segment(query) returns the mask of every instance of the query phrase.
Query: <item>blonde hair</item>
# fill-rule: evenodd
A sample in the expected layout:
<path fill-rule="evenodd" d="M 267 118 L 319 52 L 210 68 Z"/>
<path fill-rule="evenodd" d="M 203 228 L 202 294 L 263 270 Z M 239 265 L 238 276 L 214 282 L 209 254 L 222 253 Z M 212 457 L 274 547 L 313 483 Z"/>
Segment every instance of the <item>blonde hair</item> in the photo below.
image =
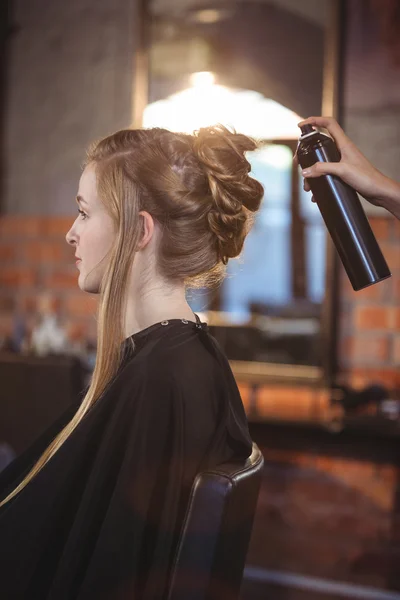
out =
<path fill-rule="evenodd" d="M 228 260 L 240 254 L 247 234 L 253 222 L 252 215 L 259 208 L 263 195 L 263 186 L 249 175 L 250 165 L 244 152 L 255 150 L 257 146 L 255 141 L 220 125 L 201 129 L 193 135 L 179 134 L 162 129 L 122 130 L 94 144 L 88 151 L 85 165 L 95 165 L 98 195 L 115 221 L 117 234 L 100 287 L 100 299 L 98 313 L 98 344 L 96 362 L 90 385 L 75 415 L 50 444 L 24 479 L 0 504 L 0 507 L 18 494 L 39 472 L 68 438 L 114 378 L 122 362 L 123 322 L 129 271 L 142 234 L 139 211 L 146 210 L 161 225 L 162 233 L 158 249 L 157 264 L 160 275 L 168 281 L 180 281 L 191 287 L 210 286 L 222 281 Z"/>

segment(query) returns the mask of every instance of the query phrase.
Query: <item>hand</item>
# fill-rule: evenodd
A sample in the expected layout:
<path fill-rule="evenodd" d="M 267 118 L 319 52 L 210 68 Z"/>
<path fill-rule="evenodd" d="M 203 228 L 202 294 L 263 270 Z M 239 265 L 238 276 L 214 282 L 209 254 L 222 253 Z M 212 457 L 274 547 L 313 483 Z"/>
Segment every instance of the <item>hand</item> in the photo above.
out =
<path fill-rule="evenodd" d="M 311 117 L 299 123 L 299 127 L 308 124 L 325 128 L 333 138 L 341 154 L 341 162 L 331 163 L 317 163 L 301 172 L 305 178 L 304 190 L 311 191 L 307 179 L 328 174 L 339 176 L 345 182 L 351 186 L 372 204 L 386 208 L 400 218 L 400 185 L 387 177 L 374 167 L 344 132 L 335 119 L 328 117 Z"/>

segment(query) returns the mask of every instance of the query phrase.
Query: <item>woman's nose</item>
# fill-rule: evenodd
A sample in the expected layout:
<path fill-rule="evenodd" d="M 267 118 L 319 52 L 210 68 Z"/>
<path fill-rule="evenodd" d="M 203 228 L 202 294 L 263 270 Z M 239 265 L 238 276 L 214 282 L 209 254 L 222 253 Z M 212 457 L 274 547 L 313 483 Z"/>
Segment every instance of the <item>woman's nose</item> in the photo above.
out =
<path fill-rule="evenodd" d="M 71 245 L 76 245 L 76 237 L 73 226 L 72 226 L 70 230 L 67 232 L 66 237 L 66 242 Z"/>

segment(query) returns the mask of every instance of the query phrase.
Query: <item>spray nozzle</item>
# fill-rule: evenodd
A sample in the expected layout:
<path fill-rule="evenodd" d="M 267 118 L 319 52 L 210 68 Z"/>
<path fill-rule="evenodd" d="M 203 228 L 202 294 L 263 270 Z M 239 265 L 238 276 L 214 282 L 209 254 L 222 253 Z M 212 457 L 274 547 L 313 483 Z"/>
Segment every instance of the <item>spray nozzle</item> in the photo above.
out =
<path fill-rule="evenodd" d="M 312 125 L 308 124 L 305 125 L 301 126 L 300 130 L 301 128 L 302 135 L 305 135 L 316 132 L 316 130 Z"/>

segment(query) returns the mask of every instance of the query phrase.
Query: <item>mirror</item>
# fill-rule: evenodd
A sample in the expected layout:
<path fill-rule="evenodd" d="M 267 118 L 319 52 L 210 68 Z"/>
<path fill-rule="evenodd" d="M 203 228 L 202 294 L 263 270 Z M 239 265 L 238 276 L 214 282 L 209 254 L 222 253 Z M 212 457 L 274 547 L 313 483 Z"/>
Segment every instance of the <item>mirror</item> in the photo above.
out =
<path fill-rule="evenodd" d="M 143 47 L 139 53 L 134 102 L 136 126 L 152 127 L 157 126 L 190 133 L 202 126 L 223 123 L 260 141 L 260 148 L 248 155 L 253 175 L 264 184 L 265 196 L 240 258 L 229 260 L 226 279 L 217 290 L 188 290 L 188 300 L 193 310 L 202 314 L 230 360 L 234 373 L 242 379 L 288 379 L 318 381 L 327 377 L 327 362 L 331 361 L 333 344 L 329 331 L 332 314 L 331 288 L 334 266 L 324 224 L 318 209 L 302 186 L 302 179 L 293 159 L 299 133 L 297 122 L 313 114 L 335 114 L 335 46 L 338 3 L 333 0 L 250 0 L 243 1 L 153 0 L 145 3 Z"/>

